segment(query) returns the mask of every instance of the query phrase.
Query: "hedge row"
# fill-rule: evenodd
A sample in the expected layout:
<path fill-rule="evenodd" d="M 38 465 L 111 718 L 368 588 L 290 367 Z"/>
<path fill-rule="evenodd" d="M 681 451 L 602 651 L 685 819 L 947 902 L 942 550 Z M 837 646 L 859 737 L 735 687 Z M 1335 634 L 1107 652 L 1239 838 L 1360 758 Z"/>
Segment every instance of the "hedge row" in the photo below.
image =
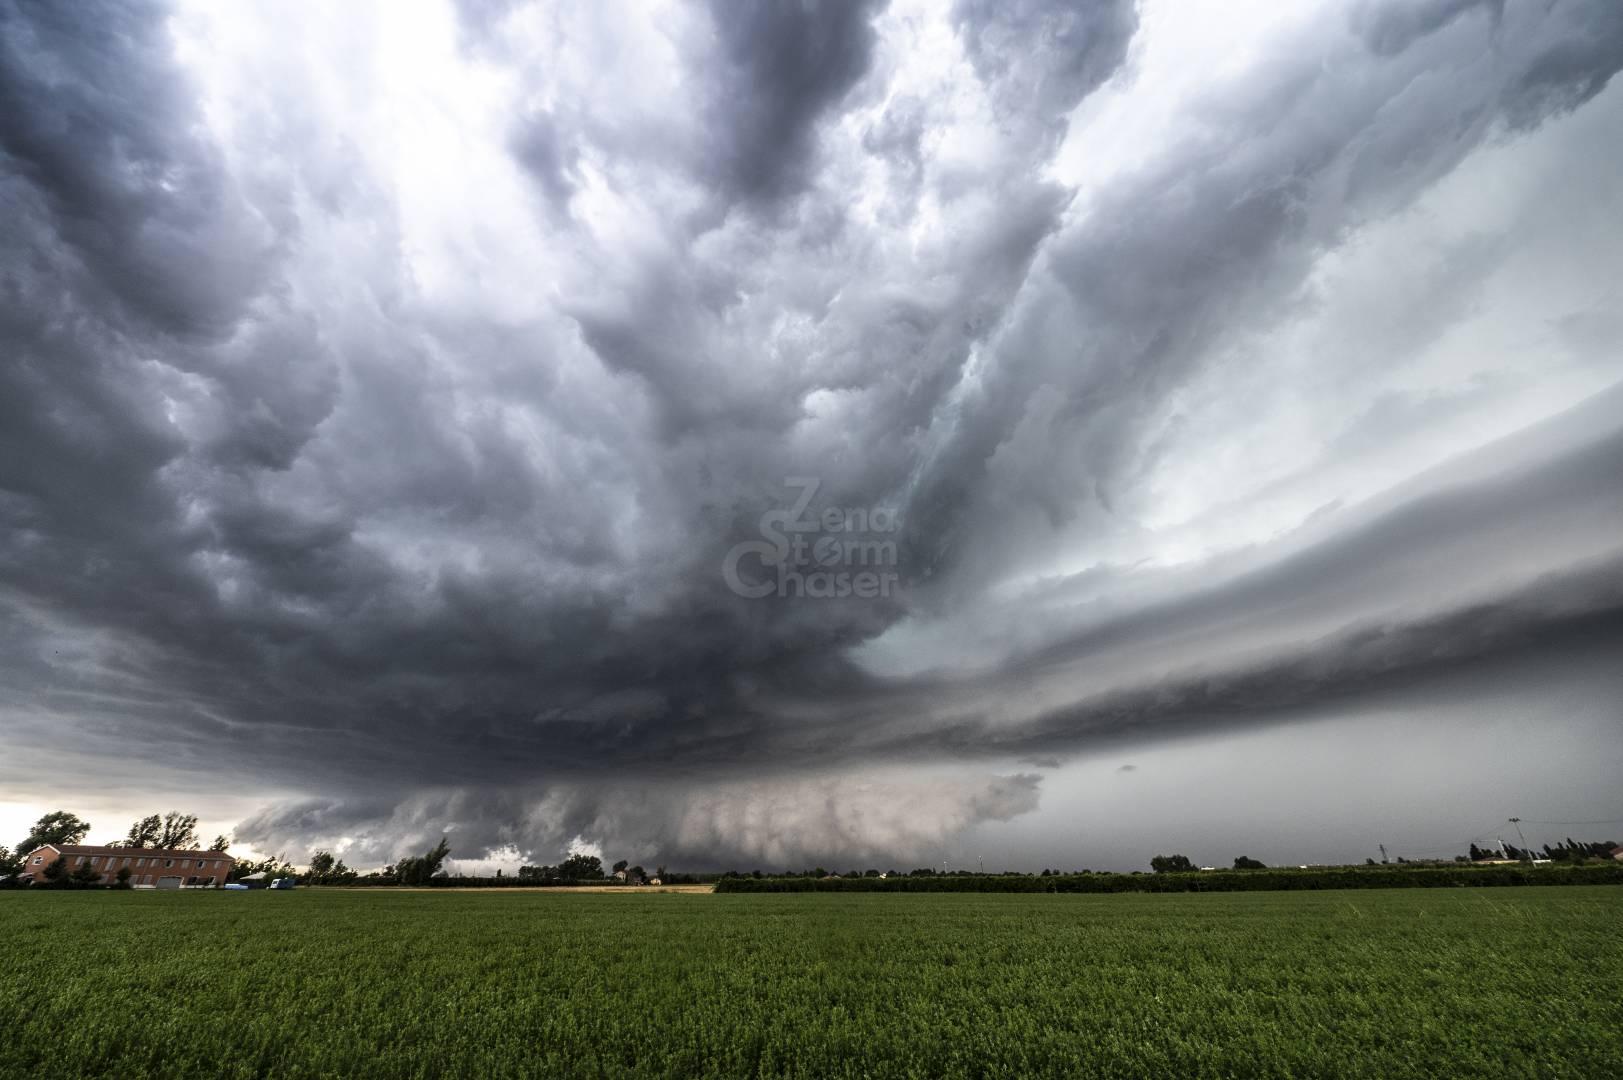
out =
<path fill-rule="evenodd" d="M 1120 874 L 1098 873 L 1050 876 L 966 875 L 872 878 L 727 878 L 718 882 L 716 892 L 989 892 L 1036 893 L 1209 892 L 1347 889 L 1623 884 L 1623 865 L 1595 865 L 1563 868 L 1508 866 L 1422 868 L 1370 867 L 1312 870 L 1213 871 L 1163 874 Z"/>

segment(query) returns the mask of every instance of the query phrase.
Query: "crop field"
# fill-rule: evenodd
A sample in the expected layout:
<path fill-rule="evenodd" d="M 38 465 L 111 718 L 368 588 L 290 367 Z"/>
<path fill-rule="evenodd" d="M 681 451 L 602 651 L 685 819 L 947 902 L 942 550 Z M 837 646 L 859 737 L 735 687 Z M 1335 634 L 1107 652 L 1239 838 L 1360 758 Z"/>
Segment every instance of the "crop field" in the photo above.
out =
<path fill-rule="evenodd" d="M 424 1076 L 610 1075 L 699 1076 L 1623 1076 L 1623 887 L 1570 888 L 1127 895 L 792 894 L 772 895 L 636 895 L 302 890 L 291 892 L 1 893 L 0 1076 Z"/>

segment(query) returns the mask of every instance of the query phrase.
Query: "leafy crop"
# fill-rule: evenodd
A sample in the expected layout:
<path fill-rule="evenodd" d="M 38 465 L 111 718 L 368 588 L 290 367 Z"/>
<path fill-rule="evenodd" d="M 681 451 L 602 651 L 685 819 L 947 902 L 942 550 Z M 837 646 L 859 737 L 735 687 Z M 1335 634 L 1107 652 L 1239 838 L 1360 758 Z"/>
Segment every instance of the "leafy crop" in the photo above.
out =
<path fill-rule="evenodd" d="M 1134 895 L 685 895 L 387 891 L 0 893 L 0 933 L 12 948 L 0 972 L 0 1076 L 516 1076 L 520 1075 L 789 1076 L 1623 1076 L 1623 888 L 1579 888 Z"/>

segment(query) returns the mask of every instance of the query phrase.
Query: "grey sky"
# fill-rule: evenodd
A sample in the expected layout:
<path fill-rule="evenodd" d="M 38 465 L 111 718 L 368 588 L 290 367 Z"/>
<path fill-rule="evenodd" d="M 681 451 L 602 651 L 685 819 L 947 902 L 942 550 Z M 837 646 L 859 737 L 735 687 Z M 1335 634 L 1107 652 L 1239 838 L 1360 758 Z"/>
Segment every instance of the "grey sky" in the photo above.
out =
<path fill-rule="evenodd" d="M 551 860 L 572 844 L 687 865 L 940 861 L 995 838 L 1011 866 L 1134 866 L 1160 845 L 1201 846 L 1200 858 L 1361 859 L 1372 837 L 1471 836 L 1480 817 L 1612 818 L 1622 716 L 1611 663 L 1623 641 L 1623 207 L 1622 8 L 1611 0 L 1323 0 L 1293 5 L 1148 0 L 600 5 L 482 2 L 227 10 L 202 2 L 0 6 L 0 613 L 0 825 L 61 803 L 115 834 L 136 814 L 176 804 L 262 851 L 334 846 L 370 866 L 448 830 L 466 860 Z M 893 572 L 896 586 L 834 597 L 740 594 L 728 554 L 773 536 L 798 509 L 808 538 L 859 544 L 795 558 L 798 571 Z M 745 585 L 777 582 L 757 550 L 743 558 Z M 1076 832 L 1083 809 L 1110 837 Z"/>

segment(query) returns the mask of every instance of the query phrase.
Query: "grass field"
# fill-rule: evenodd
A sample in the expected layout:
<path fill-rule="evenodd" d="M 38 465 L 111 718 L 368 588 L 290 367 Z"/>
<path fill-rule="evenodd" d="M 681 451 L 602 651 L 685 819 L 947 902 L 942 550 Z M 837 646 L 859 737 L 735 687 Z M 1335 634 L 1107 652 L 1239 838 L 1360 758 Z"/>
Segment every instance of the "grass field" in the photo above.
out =
<path fill-rule="evenodd" d="M 846 1076 L 1037 1075 L 1172 1076 L 1623 1076 L 1623 888 L 1572 888 L 1088 896 L 950 895 L 599 895 L 301 890 L 290 893 L 0 893 L 0 930 L 9 955 L 0 973 L 0 1076 L 248 1076 L 749 1075 Z"/>

